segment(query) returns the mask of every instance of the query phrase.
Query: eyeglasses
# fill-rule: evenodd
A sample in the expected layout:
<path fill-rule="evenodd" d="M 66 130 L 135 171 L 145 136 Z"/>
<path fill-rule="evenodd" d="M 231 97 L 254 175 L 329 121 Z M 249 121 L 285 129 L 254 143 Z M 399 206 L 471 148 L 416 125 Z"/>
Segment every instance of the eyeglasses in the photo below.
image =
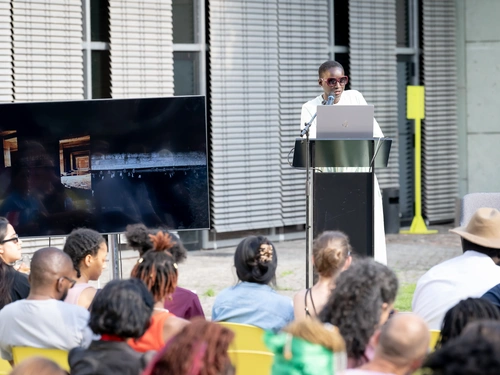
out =
<path fill-rule="evenodd" d="M 70 281 L 70 288 L 73 288 L 76 283 L 76 280 L 70 278 L 65 276 L 61 276 L 59 280 L 64 279 L 68 281 L 69 283 Z"/>
<path fill-rule="evenodd" d="M 346 85 L 348 82 L 348 76 L 344 76 L 339 78 L 332 78 L 334 77 L 323 79 L 325 78 L 321 78 L 321 82 L 322 81 L 326 83 L 330 86 L 334 86 L 338 83 L 341 85 Z"/>
<path fill-rule="evenodd" d="M 16 236 L 11 238 L 0 241 L 0 244 L 4 244 L 4 243 L 12 241 L 12 243 L 13 241 L 15 245 L 16 244 L 19 242 L 19 238 L 16 234 Z"/>

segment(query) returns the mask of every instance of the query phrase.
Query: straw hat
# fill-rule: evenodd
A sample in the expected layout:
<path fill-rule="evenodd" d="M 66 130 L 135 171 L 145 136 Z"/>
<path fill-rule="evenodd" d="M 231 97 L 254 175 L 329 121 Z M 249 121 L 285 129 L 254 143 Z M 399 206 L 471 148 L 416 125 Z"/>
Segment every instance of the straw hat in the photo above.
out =
<path fill-rule="evenodd" d="M 500 249 L 500 211 L 493 208 L 479 208 L 474 214 L 467 225 L 464 227 L 460 227 L 450 230 L 450 231 L 475 244 L 490 248 Z"/>

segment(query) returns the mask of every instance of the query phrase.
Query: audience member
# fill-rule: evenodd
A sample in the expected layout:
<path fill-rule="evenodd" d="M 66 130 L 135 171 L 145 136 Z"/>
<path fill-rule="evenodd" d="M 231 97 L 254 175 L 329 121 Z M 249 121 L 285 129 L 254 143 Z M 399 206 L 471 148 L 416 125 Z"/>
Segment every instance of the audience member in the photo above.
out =
<path fill-rule="evenodd" d="M 444 314 L 461 300 L 470 297 L 480 297 L 491 288 L 500 283 L 500 267 L 496 266 L 500 263 L 500 212 L 492 208 L 479 208 L 465 227 L 454 228 L 451 232 L 461 235 L 463 254 L 434 266 L 419 279 L 413 297 L 412 308 L 414 312 L 424 318 L 431 329 L 440 329 Z"/>
<path fill-rule="evenodd" d="M 168 251 L 175 251 L 175 243 L 170 235 L 159 231 L 157 235 L 151 235 L 153 243 L 153 249 L 148 251 L 142 256 L 134 267 L 131 273 L 131 277 L 139 279 L 143 281 L 154 298 L 154 307 L 150 326 L 145 333 L 141 337 L 129 340 L 129 345 L 138 352 L 145 352 L 151 350 L 159 350 L 164 346 L 166 342 L 184 328 L 188 321 L 177 317 L 164 308 L 165 299 L 171 298 L 177 283 L 177 265 L 174 261 L 174 256 Z"/>
<path fill-rule="evenodd" d="M 272 375 L 305 375 L 328 374 L 343 374 L 345 370 L 347 360 L 345 350 L 345 343 L 337 328 L 329 324 L 324 324 L 316 319 L 304 319 L 293 322 L 287 326 L 280 332 L 276 334 L 269 331 L 265 333 L 264 340 L 266 344 L 274 354 L 272 370 Z"/>
<path fill-rule="evenodd" d="M 500 284 L 497 284 L 486 292 L 481 298 L 487 300 L 497 307 L 496 308 L 500 309 Z"/>
<path fill-rule="evenodd" d="M 212 311 L 212 321 L 223 321 L 248 324 L 271 330 L 279 330 L 294 319 L 293 306 L 290 298 L 280 295 L 268 285 L 274 280 L 278 260 L 274 245 L 263 236 L 249 236 L 241 241 L 235 250 L 234 261 L 237 275 L 240 282 L 234 286 L 223 290 L 216 298 Z"/>
<path fill-rule="evenodd" d="M 479 320 L 470 323 L 466 326 L 461 335 L 449 341 L 441 348 L 432 353 L 423 364 L 423 373 L 431 375 L 496 375 L 500 373 L 500 322 L 487 320 Z"/>
<path fill-rule="evenodd" d="M 107 245 L 103 236 L 94 230 L 85 228 L 80 228 L 73 231 L 67 238 L 64 246 L 63 251 L 70 256 L 77 274 L 77 282 L 74 287 L 70 289 L 64 302 L 75 304 L 83 307 L 88 310 L 97 292 L 96 288 L 89 284 L 90 280 L 98 280 L 106 266 L 106 259 L 108 251 Z"/>
<path fill-rule="evenodd" d="M 316 317 L 323 308 L 327 301 L 335 284 L 335 280 L 339 274 L 350 266 L 352 260 L 351 255 L 352 249 L 349 242 L 349 239 L 344 233 L 336 231 L 327 231 L 322 234 L 314 241 L 313 248 L 313 263 L 319 276 L 317 283 L 313 287 L 301 291 L 294 296 L 294 311 L 295 319 L 299 319 L 309 317 Z"/>
<path fill-rule="evenodd" d="M 185 375 L 235 375 L 235 370 L 229 358 L 227 351 L 234 337 L 234 333 L 229 329 L 213 322 L 208 322 L 203 319 L 198 317 L 193 319 L 191 324 L 187 325 L 180 333 L 173 338 L 155 358 L 150 364 L 143 375 L 162 375 L 166 374 Z"/>
<path fill-rule="evenodd" d="M 22 258 L 21 249 L 22 241 L 20 240 L 13 227 L 6 218 L 0 216 L 0 309 L 10 303 L 27 297 L 30 290 L 30 286 L 27 275 L 16 270 L 11 264 Z"/>
<path fill-rule="evenodd" d="M 136 224 L 127 226 L 126 237 L 129 245 L 133 248 L 139 251 L 141 257 L 149 250 L 153 249 L 153 244 L 150 235 L 155 235 L 160 231 L 171 236 L 174 243 L 172 250 L 170 251 L 174 257 L 174 261 L 178 264 L 182 262 L 186 257 L 187 252 L 179 238 L 173 234 L 163 230 L 153 229 L 149 229 L 143 224 Z M 188 319 L 197 316 L 205 317 L 199 298 L 195 292 L 176 286 L 171 299 L 166 298 L 164 308 L 167 309 L 178 317 Z"/>
<path fill-rule="evenodd" d="M 46 358 L 38 357 L 33 357 L 25 360 L 18 364 L 14 368 L 10 373 L 10 375 L 68 375 L 68 373 L 64 370 L 56 363 Z"/>
<path fill-rule="evenodd" d="M 348 357 L 348 368 L 353 368 L 361 366 L 373 358 L 373 346 L 370 341 L 375 331 L 387 321 L 393 308 L 398 288 L 398 281 L 395 273 L 386 266 L 368 258 L 355 261 L 349 269 L 341 273 L 337 279 L 336 286 L 319 317 L 321 321 L 330 323 L 338 327 L 346 343 L 346 349 Z"/>
<path fill-rule="evenodd" d="M 37 251 L 32 257 L 30 277 L 31 289 L 27 299 L 14 302 L 4 307 L 0 312 L 0 349 L 2 357 L 7 360 L 12 360 L 12 346 L 22 346 L 68 350 L 76 347 L 87 347 L 92 339 L 92 333 L 88 327 L 89 312 L 80 307 L 62 302 L 65 298 L 69 290 L 76 283 L 73 265 L 70 257 L 58 248 L 49 247 Z"/>
<path fill-rule="evenodd" d="M 456 305 L 447 311 L 444 317 L 440 333 L 440 337 L 436 345 L 436 348 L 443 346 L 446 342 L 459 336 L 468 323 L 479 320 L 487 319 L 496 320 L 500 320 L 500 311 L 493 304 L 486 300 L 478 298 L 468 298 L 461 301 Z"/>
<path fill-rule="evenodd" d="M 136 338 L 142 336 L 149 325 L 154 303 L 153 298 L 142 281 L 134 279 L 114 280 L 110 282 L 96 295 L 90 315 L 90 327 L 95 334 L 101 335 L 100 341 L 92 341 L 88 349 L 76 348 L 70 351 L 68 359 L 72 375 L 118 374 L 129 375 L 138 375 L 144 369 L 154 353 L 141 354 L 135 351 L 125 342 L 129 338 Z"/>
<path fill-rule="evenodd" d="M 399 375 L 413 374 L 420 367 L 428 352 L 430 337 L 430 333 L 427 325 L 423 319 L 416 315 L 412 314 L 397 314 L 386 322 L 375 334 L 373 340 L 375 347 L 375 352 L 372 360 L 359 368 L 348 370 L 345 375 L 378 375 L 382 374 Z"/>

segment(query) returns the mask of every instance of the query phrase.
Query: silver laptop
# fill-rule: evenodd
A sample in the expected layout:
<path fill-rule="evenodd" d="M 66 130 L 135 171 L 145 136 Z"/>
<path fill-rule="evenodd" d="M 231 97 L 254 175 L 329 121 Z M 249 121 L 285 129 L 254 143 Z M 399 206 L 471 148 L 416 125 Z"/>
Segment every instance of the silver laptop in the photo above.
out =
<path fill-rule="evenodd" d="M 373 138 L 373 133 L 374 105 L 334 105 L 326 106 L 322 105 L 317 107 L 317 125 L 316 138 Z"/>

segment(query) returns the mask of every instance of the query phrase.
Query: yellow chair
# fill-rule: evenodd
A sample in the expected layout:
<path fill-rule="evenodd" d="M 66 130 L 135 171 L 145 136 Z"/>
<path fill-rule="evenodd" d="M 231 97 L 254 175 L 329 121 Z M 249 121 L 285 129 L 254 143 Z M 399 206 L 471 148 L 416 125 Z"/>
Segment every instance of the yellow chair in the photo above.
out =
<path fill-rule="evenodd" d="M 430 331 L 430 340 L 429 347 L 432 352 L 434 350 L 440 336 L 440 330 L 436 330 L 432 329 Z"/>
<path fill-rule="evenodd" d="M 0 359 L 0 375 L 9 375 L 12 370 L 12 368 L 10 364 L 7 360 Z"/>
<path fill-rule="evenodd" d="M 236 323 L 222 322 L 218 323 L 232 330 L 235 334 L 234 340 L 230 346 L 228 353 L 232 363 L 236 369 L 236 375 L 270 375 L 274 356 L 265 345 L 263 339 L 264 329 L 250 325 Z"/>
<path fill-rule="evenodd" d="M 68 362 L 68 352 L 63 350 L 57 349 L 36 348 L 32 347 L 13 347 L 12 350 L 14 364 L 16 365 L 26 359 L 37 356 L 49 359 L 55 362 L 63 369 L 69 372 L 70 368 Z"/>

